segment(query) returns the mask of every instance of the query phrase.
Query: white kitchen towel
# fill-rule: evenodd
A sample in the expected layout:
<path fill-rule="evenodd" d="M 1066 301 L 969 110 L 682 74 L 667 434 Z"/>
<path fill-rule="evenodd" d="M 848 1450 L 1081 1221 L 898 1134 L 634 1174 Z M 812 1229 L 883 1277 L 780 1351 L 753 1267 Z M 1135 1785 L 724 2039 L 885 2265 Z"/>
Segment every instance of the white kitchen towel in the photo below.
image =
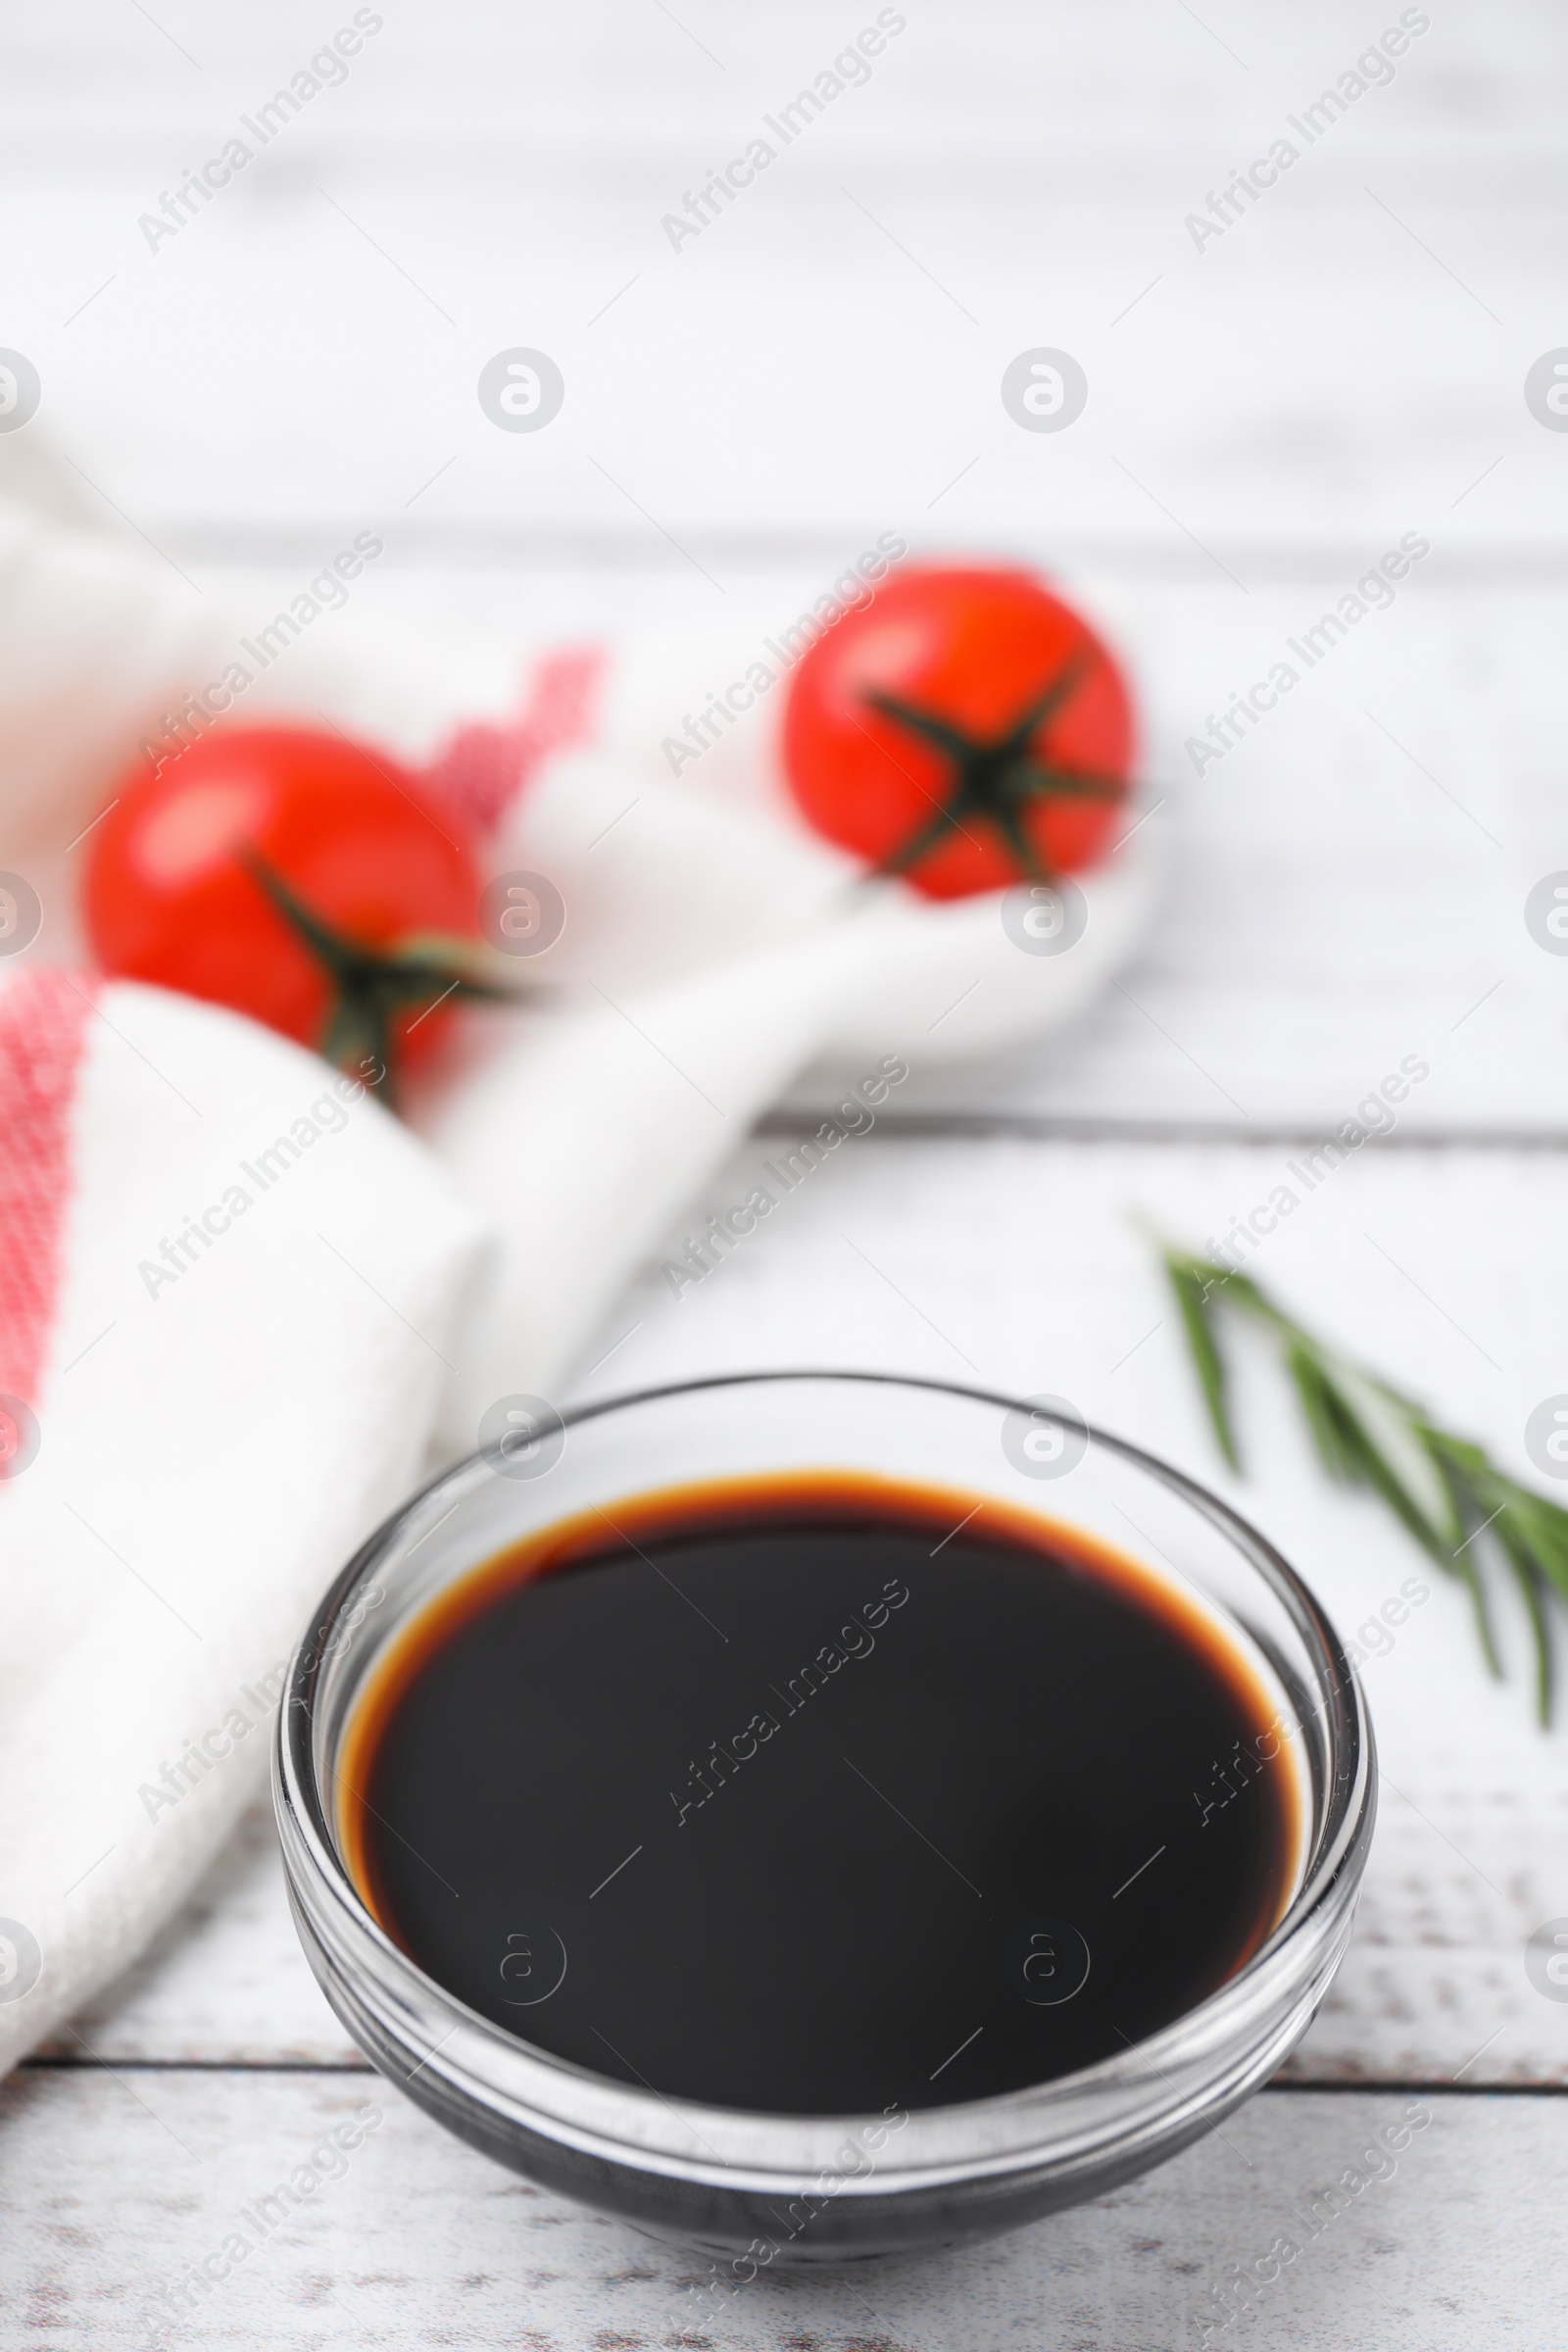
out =
<path fill-rule="evenodd" d="M 44 924 L 24 955 L 0 960 L 0 1239 L 17 1340 L 0 1375 L 0 2067 L 11 2061 L 134 1955 L 179 1897 L 251 1788 L 276 1669 L 315 1596 L 380 1512 L 416 1482 L 431 1449 L 470 1450 L 483 1409 L 505 1394 L 560 1395 L 612 1297 L 770 1101 L 807 1064 L 908 1069 L 996 1047 L 1066 1020 L 1102 985 L 1139 937 L 1152 885 L 1152 825 L 1082 880 L 1087 927 L 1069 954 L 1032 954 L 995 897 L 934 906 L 899 885 L 873 887 L 792 816 L 772 758 L 783 686 L 750 734 L 669 773 L 669 683 L 709 668 L 722 683 L 736 648 L 647 639 L 529 649 L 519 711 L 483 724 L 460 708 L 458 648 L 384 643 L 371 664 L 344 662 L 299 600 L 287 665 L 229 687 L 235 719 L 291 708 L 389 741 L 482 830 L 486 873 L 542 873 L 565 907 L 560 939 L 522 969 L 553 984 L 530 1009 L 476 1013 L 397 1124 L 306 1054 L 214 1008 L 83 975 L 74 897 L 80 836 L 138 752 L 198 711 L 256 623 L 196 593 L 151 555 L 28 508 L 0 504 L 0 868 L 37 891 Z"/>
<path fill-rule="evenodd" d="M 365 1534 L 416 1483 L 482 1248 L 477 1223 L 426 1152 L 369 1095 L 303 1051 L 236 1016 L 155 989 L 0 964 L 0 2072 L 131 1959 L 189 1887 L 258 1786 L 284 1663 L 311 1605 Z"/>

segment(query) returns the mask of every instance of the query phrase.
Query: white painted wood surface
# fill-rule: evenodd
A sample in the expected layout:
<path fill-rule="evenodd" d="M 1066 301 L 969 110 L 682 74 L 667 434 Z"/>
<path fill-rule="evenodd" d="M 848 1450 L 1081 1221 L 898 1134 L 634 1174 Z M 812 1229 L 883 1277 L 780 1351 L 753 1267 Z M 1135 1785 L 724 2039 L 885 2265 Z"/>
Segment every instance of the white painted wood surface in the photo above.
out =
<path fill-rule="evenodd" d="M 1567 966 L 1526 934 L 1525 895 L 1568 860 L 1562 778 L 1568 443 L 1526 411 L 1525 369 L 1567 337 L 1560 185 L 1568 29 L 1544 0 L 1446 11 L 1260 204 L 1199 253 L 1183 220 L 1396 20 L 1337 0 L 1290 17 L 1244 0 L 910 6 L 907 27 L 734 208 L 676 253 L 660 219 L 875 18 L 810 1 L 782 16 L 724 0 L 398 12 L 215 204 L 150 252 L 136 220 L 350 20 L 288 1 L 258 24 L 185 0 L 79 5 L 0 24 L 0 194 L 12 231 L 1 341 L 29 353 L 45 383 L 36 427 L 0 438 L 0 485 L 54 459 L 85 515 L 149 536 L 204 595 L 271 600 L 356 528 L 382 530 L 388 559 L 334 626 L 347 649 L 412 620 L 450 700 L 504 710 L 523 645 L 544 634 L 686 625 L 717 636 L 668 664 L 672 717 L 708 685 L 709 645 L 776 629 L 884 527 L 924 548 L 1001 549 L 1051 564 L 1128 654 L 1148 714 L 1148 773 L 1172 828 L 1166 909 L 1136 968 L 1075 1035 L 984 1071 L 942 1071 L 912 1039 L 899 1104 L 710 1281 L 676 1303 L 651 1268 L 585 1356 L 597 1389 L 744 1363 L 872 1362 L 1071 1396 L 1088 1413 L 1221 1482 L 1133 1212 L 1200 1242 L 1249 1210 L 1406 1054 L 1431 1063 L 1395 1130 L 1309 1195 L 1256 1256 L 1259 1276 L 1522 1470 L 1525 1415 L 1567 1385 Z M 1568 1741 L 1532 1728 L 1514 1620 L 1507 1686 L 1485 1681 L 1457 1591 L 1438 1588 L 1367 1675 L 1388 1782 L 1354 1948 L 1291 2075 L 1303 2087 L 1269 2092 L 1177 2165 L 1101 2204 L 961 2259 L 714 2299 L 677 2256 L 509 2181 L 363 2075 L 292 1941 L 265 1809 L 154 1951 L 0 2096 L 0 2345 L 141 2344 L 153 2301 L 364 2096 L 386 2112 L 366 2149 L 169 2341 L 757 2346 L 1197 2345 L 1226 2284 L 1421 2086 L 1436 2121 L 1231 2337 L 1331 2346 L 1559 2345 L 1568 2012 L 1527 1982 L 1524 1938 L 1568 1909 Z M 1249 1482 L 1231 1489 L 1352 1629 L 1420 1563 L 1366 1504 L 1325 1494 L 1262 1359 L 1248 1357 Z M 1197 775 L 1186 743 L 1406 530 L 1433 553 L 1244 743 Z M 559 359 L 568 401 L 543 435 L 496 433 L 473 397 L 482 362 L 521 342 Z M 1002 368 L 1040 343 L 1076 353 L 1092 398 L 1068 433 L 1022 434 L 1000 407 Z M 774 1115 L 784 1135 L 822 1099 L 816 1073 Z M 759 1152 L 738 1143 L 720 1201 Z"/>
<path fill-rule="evenodd" d="M 19 232 L 8 328 L 49 377 L 51 405 L 78 462 L 146 530 L 313 532 L 322 516 L 401 507 L 451 458 L 459 462 L 418 503 L 422 532 L 629 545 L 778 534 L 828 541 L 908 516 L 956 541 L 1032 533 L 1168 550 L 1350 546 L 1429 522 L 1468 549 L 1507 540 L 1551 553 L 1565 447 L 1524 413 L 1523 371 L 1561 333 L 1558 169 L 1566 34 L 1547 0 L 1436 13 L 1383 88 L 1368 90 L 1222 238 L 1198 251 L 1185 220 L 1399 18 L 1335 0 L 1298 19 L 1241 0 L 1193 14 L 1161 0 L 1077 17 L 1067 7 L 916 5 L 862 87 L 847 90 L 701 236 L 673 251 L 661 220 L 877 16 L 814 1 L 781 14 L 700 0 L 669 13 L 641 0 L 600 0 L 563 16 L 477 0 L 439 14 L 389 11 L 339 87 L 323 90 L 174 236 L 150 250 L 138 222 L 349 19 L 290 0 L 260 25 L 178 0 L 146 14 L 82 0 L 66 25 L 17 24 L 1 106 L 5 184 Z M 496 434 L 473 399 L 478 367 L 516 342 L 550 350 L 571 385 L 559 425 L 538 437 Z M 1020 349 L 1056 342 L 1075 352 L 1094 385 L 1082 425 L 1058 436 L 1016 431 L 998 401 L 1000 371 Z"/>
<path fill-rule="evenodd" d="M 1467 2352 L 1487 2335 L 1529 2352 L 1555 2352 L 1562 2336 L 1553 2277 L 1568 2251 L 1560 2112 L 1554 2102 L 1446 2094 L 1265 2092 L 1213 2136 L 1161 2171 L 1083 2209 L 966 2254 L 813 2278 L 762 2277 L 725 2298 L 712 2293 L 705 2265 L 520 2183 L 456 2142 L 369 2076 L 259 2076 L 237 2103 L 231 2077 L 187 2071 L 25 2071 L 0 2090 L 0 2160 L 11 2195 L 25 2194 L 32 2227 L 0 2242 L 7 2343 L 71 2347 L 496 2344 L 543 2352 L 950 2352 L 953 2346 L 1114 2345 L 1118 2352 L 1161 2352 L 1238 2340 L 1376 2352 Z M 270 2229 L 256 2207 L 368 2103 L 381 2120 L 354 2152 Z M 1239 2269 L 1253 2275 L 1282 2237 L 1296 2245 L 1255 2315 L 1205 2340 Z M 1350 2171 L 1366 2184 L 1312 2235 L 1312 2200 Z M 221 2271 L 187 2316 L 172 2296 L 208 2257 Z M 1372 2133 L 1405 2129 L 1409 2146 L 1367 2164 Z"/>

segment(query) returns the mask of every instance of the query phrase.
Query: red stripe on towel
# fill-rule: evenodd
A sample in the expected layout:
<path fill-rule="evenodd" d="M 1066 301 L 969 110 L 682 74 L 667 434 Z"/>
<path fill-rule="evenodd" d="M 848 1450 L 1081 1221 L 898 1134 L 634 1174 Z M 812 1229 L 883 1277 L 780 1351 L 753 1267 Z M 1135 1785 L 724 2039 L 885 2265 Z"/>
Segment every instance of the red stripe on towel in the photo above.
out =
<path fill-rule="evenodd" d="M 73 1186 L 72 1111 L 96 984 L 88 977 L 41 967 L 22 974 L 0 993 L 0 1392 L 34 1406 L 46 1362 L 60 1281 L 64 1220 Z M 0 1409 L 0 1477 L 11 1452 L 8 1418 Z"/>
<path fill-rule="evenodd" d="M 527 705 L 518 721 L 507 726 L 476 722 L 458 729 L 426 771 L 424 780 L 438 797 L 482 837 L 495 829 L 514 796 L 528 784 L 547 756 L 589 743 L 595 730 L 597 692 L 607 658 L 602 647 L 561 648 L 542 657 L 536 664 Z"/>

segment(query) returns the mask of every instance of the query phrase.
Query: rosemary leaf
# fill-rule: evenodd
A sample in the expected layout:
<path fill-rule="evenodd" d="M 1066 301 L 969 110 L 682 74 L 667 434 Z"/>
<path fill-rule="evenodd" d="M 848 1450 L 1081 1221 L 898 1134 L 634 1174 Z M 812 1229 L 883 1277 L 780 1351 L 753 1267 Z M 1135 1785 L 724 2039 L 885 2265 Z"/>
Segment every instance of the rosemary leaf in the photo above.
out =
<path fill-rule="evenodd" d="M 1336 1483 L 1351 1485 L 1366 1483 L 1365 1461 L 1368 1448 L 1357 1441 L 1358 1433 L 1354 1419 L 1337 1392 L 1315 1352 L 1294 1339 L 1286 1347 L 1286 1368 L 1293 1381 L 1323 1468 Z"/>
<path fill-rule="evenodd" d="M 1509 1519 L 1506 1508 L 1494 1523 L 1499 1548 L 1513 1572 L 1527 1610 L 1535 1646 L 1539 1719 L 1544 1726 L 1550 1722 L 1553 1686 L 1553 1665 L 1551 1636 L 1545 1618 L 1542 1598 L 1543 1578 L 1537 1557 Z"/>
<path fill-rule="evenodd" d="M 1219 1447 L 1229 1466 L 1239 1473 L 1241 1465 L 1227 1400 L 1225 1370 L 1212 1332 L 1208 1301 L 1212 1288 L 1196 1261 L 1167 1252 L 1165 1261 L 1199 1380 Z"/>
<path fill-rule="evenodd" d="M 1568 1600 L 1568 1515 L 1555 1505 L 1510 1483 L 1511 1491 L 1506 1499 L 1505 1517 L 1498 1520 L 1499 1532 L 1506 1524 L 1527 1545 L 1543 1576 Z"/>
<path fill-rule="evenodd" d="M 1399 1513 L 1421 1541 L 1427 1541 L 1415 1524 L 1417 1519 L 1450 1554 L 1465 1533 L 1459 1496 L 1442 1474 L 1421 1432 L 1421 1409 L 1389 1386 L 1337 1359 L 1332 1372 L 1337 1385 L 1354 1402 L 1358 1418 L 1366 1432 L 1372 1448 L 1387 1466 L 1406 1500 Z"/>
<path fill-rule="evenodd" d="M 1493 1506 L 1478 1508 L 1478 1478 L 1483 1481 L 1488 1467 L 1480 1449 L 1436 1431 L 1423 1421 L 1420 1431 L 1448 1494 L 1457 1537 L 1448 1559 L 1438 1563 L 1456 1575 L 1469 1594 L 1483 1656 L 1493 1678 L 1500 1679 L 1503 1671 L 1487 1597 L 1475 1556 L 1473 1540 L 1482 1530 Z"/>

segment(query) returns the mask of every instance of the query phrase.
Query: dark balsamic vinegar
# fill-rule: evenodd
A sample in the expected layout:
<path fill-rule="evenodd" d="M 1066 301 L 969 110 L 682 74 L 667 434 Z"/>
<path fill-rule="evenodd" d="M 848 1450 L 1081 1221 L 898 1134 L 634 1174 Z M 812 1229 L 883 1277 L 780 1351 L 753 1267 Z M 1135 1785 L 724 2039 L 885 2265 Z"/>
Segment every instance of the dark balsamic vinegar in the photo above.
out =
<path fill-rule="evenodd" d="M 483 2016 L 561 2058 L 673 2097 L 792 2115 L 932 2107 L 1037 2084 L 1115 2053 L 1174 2020 L 1219 1986 L 1267 1936 L 1291 1895 L 1300 1826 L 1300 1793 L 1255 1667 L 1179 1593 L 1092 1541 L 988 1502 L 956 1533 L 973 1498 L 825 1473 L 681 1491 L 568 1523 L 475 1571 L 415 1620 L 362 1693 L 344 1749 L 339 1825 L 349 1868 L 381 1925 L 423 1970 Z"/>

